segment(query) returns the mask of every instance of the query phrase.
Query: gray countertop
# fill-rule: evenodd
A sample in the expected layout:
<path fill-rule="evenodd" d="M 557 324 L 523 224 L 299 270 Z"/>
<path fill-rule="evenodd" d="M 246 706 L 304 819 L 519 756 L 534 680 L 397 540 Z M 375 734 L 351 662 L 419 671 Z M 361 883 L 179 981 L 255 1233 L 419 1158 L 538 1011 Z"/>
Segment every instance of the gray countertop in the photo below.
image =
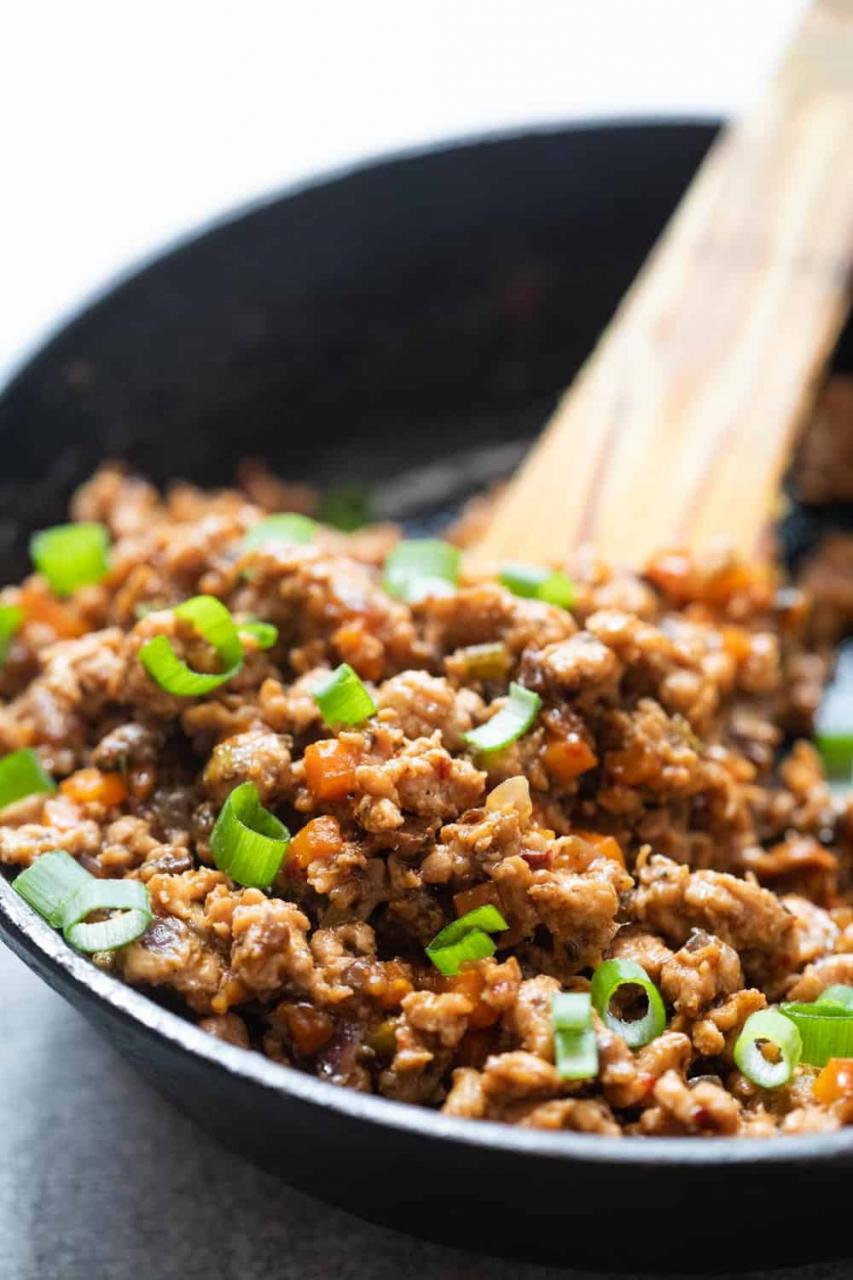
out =
<path fill-rule="evenodd" d="M 221 1149 L 151 1091 L 83 1019 L 0 945 L 0 1280 L 312 1280 L 395 1280 L 413 1274 L 424 1280 L 579 1280 L 589 1274 L 499 1262 L 431 1245 L 362 1222 L 292 1190 Z M 840 1280 L 851 1275 L 849 1262 L 773 1273 L 773 1280 Z"/>

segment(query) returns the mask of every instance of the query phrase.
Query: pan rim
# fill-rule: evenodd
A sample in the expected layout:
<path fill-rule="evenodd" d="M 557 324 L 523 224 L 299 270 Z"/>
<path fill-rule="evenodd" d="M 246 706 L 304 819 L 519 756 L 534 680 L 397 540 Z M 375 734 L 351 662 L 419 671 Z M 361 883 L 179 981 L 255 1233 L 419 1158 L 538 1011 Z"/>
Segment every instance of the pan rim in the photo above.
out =
<path fill-rule="evenodd" d="M 640 1169 L 654 1167 L 719 1169 L 735 1165 L 787 1167 L 803 1164 L 848 1163 L 853 1154 L 853 1130 L 845 1129 L 831 1133 L 781 1136 L 766 1139 L 677 1137 L 620 1138 L 568 1131 L 551 1132 L 480 1120 L 472 1121 L 336 1085 L 267 1058 L 260 1051 L 227 1044 L 96 966 L 72 948 L 17 895 L 6 878 L 0 874 L 0 933 L 13 951 L 32 969 L 35 955 L 52 969 L 60 989 L 70 984 L 91 1003 L 106 1005 L 112 1015 L 166 1041 L 181 1053 L 204 1060 L 208 1066 L 275 1095 L 284 1095 L 374 1126 L 468 1147 L 486 1147 L 500 1153 L 591 1165 L 613 1164 Z"/>
<path fill-rule="evenodd" d="M 139 991 L 104 972 L 74 950 L 24 903 L 0 872 L 0 936 L 33 971 L 45 967 L 61 991 L 72 987 L 92 1006 L 107 1006 L 110 1016 L 169 1043 L 173 1050 L 203 1062 L 221 1075 L 235 1077 L 274 1096 L 283 1095 L 360 1122 L 430 1140 L 574 1164 L 654 1167 L 719 1169 L 736 1165 L 790 1168 L 804 1163 L 847 1164 L 853 1159 L 853 1129 L 826 1134 L 792 1135 L 773 1139 L 670 1137 L 627 1139 L 566 1131 L 550 1132 L 480 1120 L 472 1121 L 335 1085 L 269 1059 L 257 1050 L 246 1050 L 221 1041 Z M 150 252 L 101 282 L 75 305 L 59 314 L 50 327 L 36 334 L 0 376 L 0 399 L 75 325 L 152 268 L 215 233 L 281 201 L 369 170 L 375 171 L 424 156 L 513 142 L 550 134 L 661 128 L 669 130 L 718 128 L 721 121 L 711 115 L 662 113 L 653 115 L 596 115 L 573 121 L 540 121 L 457 136 L 366 156 L 304 177 L 241 203 L 152 247 Z"/>

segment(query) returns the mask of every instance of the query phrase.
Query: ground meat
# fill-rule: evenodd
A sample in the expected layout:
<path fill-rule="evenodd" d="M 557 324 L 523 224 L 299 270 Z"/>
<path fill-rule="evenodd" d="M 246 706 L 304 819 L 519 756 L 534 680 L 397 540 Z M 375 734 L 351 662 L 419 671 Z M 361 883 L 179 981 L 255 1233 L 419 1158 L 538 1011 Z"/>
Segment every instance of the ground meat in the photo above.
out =
<path fill-rule="evenodd" d="M 254 730 L 227 739 L 214 747 L 203 775 L 203 784 L 211 799 L 220 806 L 234 787 L 245 782 L 252 782 L 257 787 L 260 800 L 265 805 L 279 803 L 294 791 L 291 769 L 291 758 L 287 740 L 278 735 L 260 730 Z"/>
<path fill-rule="evenodd" d="M 796 925 L 793 917 L 772 893 L 753 884 L 730 875 L 707 871 L 694 872 L 659 856 L 650 859 L 640 870 L 639 885 L 632 895 L 631 912 L 674 943 L 685 942 L 692 929 L 704 929 L 738 951 L 746 974 L 776 979 L 790 971 L 796 959 Z"/>
<path fill-rule="evenodd" d="M 214 1015 L 199 1020 L 199 1026 L 209 1034 L 227 1043 L 248 1049 L 250 1045 L 250 1039 L 248 1029 L 244 1021 L 237 1015 L 233 1013 L 228 1013 L 223 1015 Z"/>
<path fill-rule="evenodd" d="M 828 642 L 850 624 L 849 537 L 828 544 L 804 569 L 818 609 L 803 591 L 721 550 L 699 560 L 674 551 L 654 558 L 640 575 L 606 565 L 588 551 L 577 556 L 572 610 L 513 594 L 463 557 L 459 586 L 409 604 L 385 590 L 382 562 L 400 534 L 388 525 L 349 535 L 321 527 L 307 544 L 244 542 L 267 510 L 313 510 L 314 497 L 250 468 L 243 491 L 174 486 L 165 496 L 109 464 L 74 499 L 74 516 L 104 523 L 112 540 L 109 577 L 59 600 L 39 574 L 1 592 L 23 615 L 0 676 L 0 751 L 33 750 L 59 789 L 31 794 L 0 813 L 0 867 L 9 875 L 60 848 L 99 879 L 133 878 L 147 890 L 154 918 L 139 939 L 95 962 L 189 1013 L 208 1034 L 336 1084 L 464 1116 L 545 1129 L 613 1135 L 767 1135 L 822 1131 L 853 1123 L 853 1097 L 822 1105 L 812 1091 L 816 1069 L 802 1062 L 786 1086 L 760 1090 L 735 1068 L 733 1049 L 750 1014 L 787 998 L 812 1000 L 831 983 L 853 984 L 853 808 L 830 789 L 810 733 L 832 658 Z M 585 993 L 604 959 L 633 960 L 659 988 L 666 1013 L 662 1032 L 636 1050 L 593 1013 L 597 1069 L 585 1079 L 563 1079 L 551 1005 L 560 992 Z M 239 629 L 253 618 L 277 629 L 270 648 L 243 630 L 241 669 L 204 696 L 186 698 L 164 690 L 139 661 L 144 644 L 161 636 L 194 671 L 220 674 L 219 653 L 174 607 L 200 592 L 220 598 Z M 267 888 L 240 884 L 218 866 L 210 835 L 229 793 L 245 782 L 293 835 Z M 317 683 L 345 661 L 359 675 L 376 710 L 354 724 L 328 723 L 313 694 Z M 510 681 L 519 681 L 542 700 L 528 728 L 496 751 L 480 751 L 469 734 L 506 710 Z M 481 908 L 492 908 L 476 961 L 436 965 L 432 942 L 440 931 Z M 827 491 L 826 430 L 801 455 L 800 484 Z"/>
<path fill-rule="evenodd" d="M 743 973 L 737 952 L 718 939 L 698 929 L 690 937 L 683 947 L 662 966 L 660 977 L 661 992 L 677 1013 L 693 1020 L 719 996 L 733 993 L 743 987 Z"/>
<path fill-rule="evenodd" d="M 393 717 L 407 738 L 413 739 L 430 736 L 437 730 L 440 734 L 442 744 L 450 751 L 463 748 L 463 734 L 471 730 L 483 717 L 483 701 L 472 689 L 455 690 L 445 679 L 434 677 L 425 672 L 409 671 L 393 677 L 379 688 L 376 700 L 377 707 Z"/>
<path fill-rule="evenodd" d="M 640 1121 L 640 1132 L 651 1135 L 682 1134 L 696 1134 L 730 1136 L 738 1131 L 740 1109 L 736 1100 L 720 1085 L 711 1081 L 699 1080 L 691 1087 L 675 1070 L 666 1071 L 654 1086 L 653 1095 L 656 1105 L 644 1111 Z"/>
<path fill-rule="evenodd" d="M 672 958 L 672 952 L 666 945 L 661 938 L 644 930 L 641 926 L 628 924 L 621 927 L 615 937 L 608 952 L 608 957 L 630 960 L 642 966 L 655 983 L 659 982 L 662 969 Z"/>

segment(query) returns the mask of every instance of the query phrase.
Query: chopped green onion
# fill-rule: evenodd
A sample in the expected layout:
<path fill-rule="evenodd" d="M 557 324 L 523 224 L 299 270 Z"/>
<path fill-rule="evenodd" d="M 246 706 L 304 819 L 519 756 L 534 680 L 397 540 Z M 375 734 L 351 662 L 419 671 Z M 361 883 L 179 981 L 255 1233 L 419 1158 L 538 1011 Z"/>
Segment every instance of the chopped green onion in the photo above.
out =
<path fill-rule="evenodd" d="M 317 515 L 319 521 L 345 532 L 351 532 L 369 523 L 373 516 L 373 497 L 369 489 L 356 485 L 347 485 L 324 493 L 318 502 Z"/>
<path fill-rule="evenodd" d="M 815 743 L 822 758 L 827 779 L 838 788 L 848 788 L 853 782 L 853 694 L 853 641 L 846 641 L 837 651 L 833 676 L 831 682 L 825 690 L 815 717 Z"/>
<path fill-rule="evenodd" d="M 803 1050 L 801 1036 L 797 1026 L 789 1017 L 779 1011 L 766 1009 L 751 1014 L 747 1019 L 734 1047 L 734 1060 L 741 1072 L 753 1083 L 763 1088 L 775 1088 L 785 1084 L 790 1080 L 801 1058 Z M 765 1043 L 774 1047 L 775 1061 L 767 1057 L 761 1046 Z"/>
<path fill-rule="evenodd" d="M 152 914 L 148 890 L 142 882 L 133 880 L 103 880 L 90 876 L 65 903 L 63 913 L 63 932 L 67 941 L 80 951 L 91 953 L 118 949 L 135 940 L 144 933 L 151 921 Z M 93 923 L 84 923 L 91 913 L 116 909 L 121 913 Z"/>
<path fill-rule="evenodd" d="M 782 1013 L 795 1027 L 802 1042 L 802 1060 L 810 1065 L 822 1067 L 833 1057 L 853 1057 L 853 1011 L 845 1004 L 825 1002 L 823 997 L 813 1003 L 785 1003 L 780 1006 Z"/>
<path fill-rule="evenodd" d="M 187 600 L 174 609 L 175 616 L 191 623 L 202 638 L 216 650 L 223 668 L 220 673 L 211 674 L 195 672 L 175 654 L 171 641 L 166 635 L 159 635 L 148 641 L 140 650 L 139 658 L 150 677 L 165 691 L 176 696 L 189 697 L 202 695 L 218 687 L 235 676 L 242 666 L 243 650 L 237 628 L 227 608 L 217 598 L 202 595 Z"/>
<path fill-rule="evenodd" d="M 402 540 L 390 553 L 385 562 L 383 580 L 383 586 L 387 593 L 408 603 L 415 603 L 431 596 L 445 596 L 453 593 L 458 583 L 461 554 L 459 549 L 446 542 L 435 539 Z"/>
<path fill-rule="evenodd" d="M 242 549 L 243 553 L 261 546 L 278 544 L 291 545 L 307 544 L 313 541 L 318 528 L 317 522 L 307 516 L 296 513 L 278 513 L 265 518 L 249 529 L 243 540 Z"/>
<path fill-rule="evenodd" d="M 59 596 L 68 596 L 81 587 L 101 581 L 108 574 L 108 533 L 103 525 L 91 521 L 52 527 L 34 534 L 30 541 L 30 553 L 36 568 L 47 580 L 52 590 Z"/>
<path fill-rule="evenodd" d="M 56 785 L 53 779 L 48 775 L 35 751 L 28 747 L 11 753 L 0 758 L 0 810 L 30 795 L 40 793 L 51 794 L 56 791 Z"/>
<path fill-rule="evenodd" d="M 827 777 L 833 781 L 850 782 L 853 771 L 853 732 L 826 732 L 816 734 L 815 742 L 822 759 Z"/>
<path fill-rule="evenodd" d="M 0 667 L 5 663 L 13 636 L 18 632 L 23 620 L 23 611 L 18 605 L 0 605 Z"/>
<path fill-rule="evenodd" d="M 58 850 L 39 855 L 29 867 L 13 880 L 12 886 L 19 895 L 55 929 L 63 926 L 65 905 L 83 883 L 92 878 L 65 850 Z"/>
<path fill-rule="evenodd" d="M 484 958 L 493 954 L 496 948 L 489 934 L 501 932 L 508 927 L 501 913 L 492 904 L 486 904 L 470 911 L 441 930 L 426 947 L 426 954 L 438 970 L 447 977 L 456 975 L 464 963 Z"/>
<path fill-rule="evenodd" d="M 279 635 L 278 628 L 272 624 L 252 619 L 238 624 L 238 630 L 241 635 L 245 634 L 252 637 L 260 650 L 268 650 L 276 644 Z"/>
<path fill-rule="evenodd" d="M 666 1024 L 666 1013 L 664 1003 L 659 991 L 643 967 L 632 961 L 624 959 L 612 959 L 606 961 L 596 969 L 591 982 L 591 994 L 592 1002 L 602 1020 L 613 1031 L 619 1034 L 631 1049 L 640 1048 L 662 1034 Z M 647 1004 L 646 1012 L 642 1017 L 634 1019 L 622 1019 L 611 1011 L 612 999 L 622 987 L 639 987 L 645 993 Z"/>
<path fill-rule="evenodd" d="M 256 785 L 248 782 L 236 787 L 229 795 L 218 817 L 210 838 L 210 844 L 217 867 L 241 885 L 267 888 L 272 884 L 286 854 L 291 838 L 287 827 L 261 805 Z"/>
<path fill-rule="evenodd" d="M 554 1031 L 555 1059 L 558 1074 L 563 1079 L 586 1079 L 596 1076 L 598 1069 L 598 1049 L 592 1021 L 592 1004 L 590 993 L 555 993 L 552 1002 L 552 1019 Z"/>
<path fill-rule="evenodd" d="M 502 749 L 521 737 L 532 725 L 541 706 L 541 699 L 538 694 L 517 683 L 510 683 L 506 705 L 487 722 L 473 730 L 463 734 L 464 740 L 478 752 L 489 752 Z"/>
<path fill-rule="evenodd" d="M 152 917 L 149 895 L 145 884 L 131 880 L 102 880 L 90 875 L 65 851 L 60 850 L 39 856 L 29 868 L 16 877 L 12 885 L 22 898 L 54 928 L 62 928 L 66 940 L 80 951 L 90 953 L 113 950 L 135 940 L 147 929 Z M 91 913 L 117 909 L 121 913 L 101 921 L 84 923 Z"/>
<path fill-rule="evenodd" d="M 829 1005 L 844 1008 L 853 1011 L 853 986 L 845 984 L 832 984 L 822 992 L 815 1003 L 821 1007 Z"/>
<path fill-rule="evenodd" d="M 538 566 L 520 563 L 511 563 L 504 566 L 499 579 L 501 583 L 517 596 L 538 599 L 567 609 L 572 607 L 575 597 L 574 586 L 565 573 Z"/>
<path fill-rule="evenodd" d="M 456 651 L 454 657 L 460 660 L 464 665 L 466 677 L 471 680 L 503 680 L 507 675 L 512 664 L 511 656 L 504 642 L 489 642 L 465 647 Z"/>
<path fill-rule="evenodd" d="M 348 663 L 343 663 L 313 687 L 312 696 L 320 711 L 326 724 L 330 727 L 338 725 L 358 725 L 375 713 L 377 707 L 360 678 Z"/>

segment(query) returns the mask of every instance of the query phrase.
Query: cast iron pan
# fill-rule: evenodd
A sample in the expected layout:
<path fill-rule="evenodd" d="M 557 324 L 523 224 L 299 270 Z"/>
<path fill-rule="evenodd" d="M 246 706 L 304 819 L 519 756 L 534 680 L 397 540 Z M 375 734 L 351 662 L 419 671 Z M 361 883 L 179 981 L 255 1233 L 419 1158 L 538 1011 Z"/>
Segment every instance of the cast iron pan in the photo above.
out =
<path fill-rule="evenodd" d="M 427 518 L 486 475 L 512 463 L 521 441 L 542 423 L 558 391 L 591 346 L 713 137 L 711 125 L 621 124 L 500 138 L 377 164 L 275 199 L 178 248 L 106 295 L 60 332 L 16 377 L 0 400 L 0 447 L 8 469 L 0 485 L 0 537 L 7 581 L 22 571 L 26 531 L 61 518 L 70 489 L 106 456 L 120 456 L 159 481 L 178 476 L 212 484 L 226 482 L 246 454 L 264 455 L 283 474 L 326 483 L 367 479 L 380 484 L 380 503 L 387 513 Z M 736 1270 L 852 1253 L 847 1217 L 831 1209 L 853 1166 L 853 1132 L 772 1141 L 611 1139 L 468 1122 L 344 1090 L 213 1039 L 150 998 L 103 975 L 28 910 L 0 876 L 0 934 L 21 957 L 108 1035 L 165 1095 L 224 1141 L 300 1187 L 375 1221 L 477 1250 L 600 1269 Z"/>

